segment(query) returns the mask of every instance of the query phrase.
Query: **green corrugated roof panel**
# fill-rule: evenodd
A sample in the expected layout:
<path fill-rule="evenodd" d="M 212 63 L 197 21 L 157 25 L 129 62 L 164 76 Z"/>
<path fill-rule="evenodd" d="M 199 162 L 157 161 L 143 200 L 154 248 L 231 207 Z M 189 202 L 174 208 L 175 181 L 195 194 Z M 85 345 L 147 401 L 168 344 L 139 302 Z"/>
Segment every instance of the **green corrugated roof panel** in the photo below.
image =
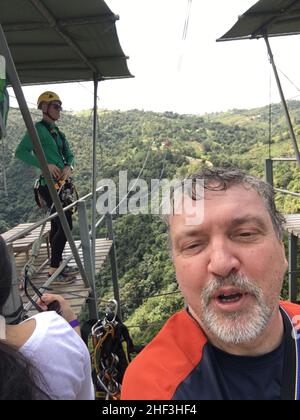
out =
<path fill-rule="evenodd" d="M 262 38 L 266 32 L 269 37 L 297 34 L 300 34 L 300 0 L 261 0 L 239 17 L 238 21 L 227 33 L 216 41 L 225 41 L 241 39 Z"/>
<path fill-rule="evenodd" d="M 118 18 L 102 0 L 1 0 L 0 22 L 4 31 L 22 84 L 38 84 L 42 83 L 92 80 L 96 72 L 99 80 L 132 77 L 127 67 L 127 58 L 124 54 L 119 41 L 116 29 L 115 22 Z"/>

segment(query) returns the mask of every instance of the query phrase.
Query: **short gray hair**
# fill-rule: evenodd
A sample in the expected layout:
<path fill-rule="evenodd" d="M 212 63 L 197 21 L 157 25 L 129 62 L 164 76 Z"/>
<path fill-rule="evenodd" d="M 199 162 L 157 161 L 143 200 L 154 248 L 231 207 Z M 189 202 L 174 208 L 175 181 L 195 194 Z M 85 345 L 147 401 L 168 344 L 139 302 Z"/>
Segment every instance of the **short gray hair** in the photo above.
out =
<path fill-rule="evenodd" d="M 233 185 L 246 184 L 256 191 L 262 199 L 273 223 L 274 230 L 279 240 L 282 240 L 283 236 L 285 219 L 283 215 L 276 209 L 274 197 L 275 197 L 275 191 L 271 185 L 254 176 L 250 175 L 243 171 L 237 168 L 212 168 L 208 169 L 205 169 L 189 177 L 183 181 L 181 185 L 188 179 L 194 183 L 198 180 L 202 180 L 205 189 L 212 191 L 225 191 Z M 192 188 L 191 197 L 194 200 L 200 199 L 197 196 L 194 188 Z M 173 209 L 174 207 L 174 193 L 171 198 L 171 203 Z M 168 218 L 163 220 L 169 224 L 169 215 Z"/>

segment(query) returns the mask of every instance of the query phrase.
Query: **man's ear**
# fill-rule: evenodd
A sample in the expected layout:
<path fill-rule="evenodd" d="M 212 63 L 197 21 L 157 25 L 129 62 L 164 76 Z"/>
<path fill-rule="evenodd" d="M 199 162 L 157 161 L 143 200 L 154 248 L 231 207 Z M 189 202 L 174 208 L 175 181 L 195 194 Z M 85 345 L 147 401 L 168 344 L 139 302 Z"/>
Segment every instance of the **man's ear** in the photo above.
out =
<path fill-rule="evenodd" d="M 286 269 L 287 269 L 289 265 L 286 255 L 284 242 L 282 241 L 281 240 L 281 245 L 284 258 L 285 261 L 284 261 Z"/>
<path fill-rule="evenodd" d="M 45 102 L 43 102 L 41 106 L 41 109 L 43 113 L 47 113 L 48 108 L 48 104 Z"/>

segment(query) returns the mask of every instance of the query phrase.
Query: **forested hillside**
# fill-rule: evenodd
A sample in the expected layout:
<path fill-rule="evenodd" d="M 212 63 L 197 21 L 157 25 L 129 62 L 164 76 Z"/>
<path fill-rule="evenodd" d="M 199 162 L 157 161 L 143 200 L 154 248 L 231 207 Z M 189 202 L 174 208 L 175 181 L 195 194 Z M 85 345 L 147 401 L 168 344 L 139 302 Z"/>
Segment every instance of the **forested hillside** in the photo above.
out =
<path fill-rule="evenodd" d="M 147 161 L 141 177 L 149 183 L 151 179 L 174 178 L 195 172 L 201 165 L 228 166 L 237 166 L 264 177 L 264 161 L 270 154 L 274 157 L 293 157 L 293 151 L 280 105 L 275 105 L 272 111 L 271 146 L 269 142 L 269 107 L 250 110 L 235 110 L 228 112 L 201 116 L 176 114 L 168 112 L 162 114 L 135 110 L 126 112 L 99 111 L 99 133 L 97 158 L 99 170 L 97 179 L 109 178 L 119 183 L 119 171 L 128 171 L 128 180 L 137 179 L 147 155 Z M 177 288 L 174 273 L 169 256 L 167 236 L 165 226 L 156 215 L 114 215 L 114 228 L 117 250 L 123 317 L 132 328 L 131 332 L 137 342 L 146 342 L 155 334 L 166 318 L 184 304 Z M 5 157 L 8 186 L 8 197 L 4 195 L 1 171 L 0 176 L 0 233 L 21 222 L 37 220 L 41 215 L 34 203 L 32 189 L 37 171 L 14 159 L 14 151 L 25 129 L 24 124 L 18 111 L 11 109 L 8 122 L 8 137 L 5 141 Z M 69 139 L 76 156 L 75 180 L 81 196 L 91 190 L 92 128 L 91 110 L 76 114 L 64 113 L 59 125 Z M 275 164 L 275 186 L 300 192 L 300 177 L 295 162 Z M 100 299 L 105 300 L 112 295 L 112 289 L 109 265 L 106 265 L 98 280 L 97 286 Z M 298 198 L 278 195 L 277 200 L 280 209 L 287 213 L 298 211 Z M 300 134 L 300 102 L 293 101 L 289 103 L 296 129 L 296 134 Z M 37 110 L 33 118 L 38 120 Z M 79 231 L 75 225 L 75 235 Z"/>

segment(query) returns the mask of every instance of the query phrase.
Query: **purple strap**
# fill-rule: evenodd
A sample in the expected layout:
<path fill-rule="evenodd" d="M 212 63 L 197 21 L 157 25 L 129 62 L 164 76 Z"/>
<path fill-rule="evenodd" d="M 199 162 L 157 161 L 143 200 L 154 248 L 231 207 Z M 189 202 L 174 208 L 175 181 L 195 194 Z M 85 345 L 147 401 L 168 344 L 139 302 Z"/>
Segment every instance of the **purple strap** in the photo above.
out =
<path fill-rule="evenodd" d="M 74 328 L 80 326 L 80 325 L 77 319 L 75 319 L 69 322 L 69 323 L 72 328 Z"/>

